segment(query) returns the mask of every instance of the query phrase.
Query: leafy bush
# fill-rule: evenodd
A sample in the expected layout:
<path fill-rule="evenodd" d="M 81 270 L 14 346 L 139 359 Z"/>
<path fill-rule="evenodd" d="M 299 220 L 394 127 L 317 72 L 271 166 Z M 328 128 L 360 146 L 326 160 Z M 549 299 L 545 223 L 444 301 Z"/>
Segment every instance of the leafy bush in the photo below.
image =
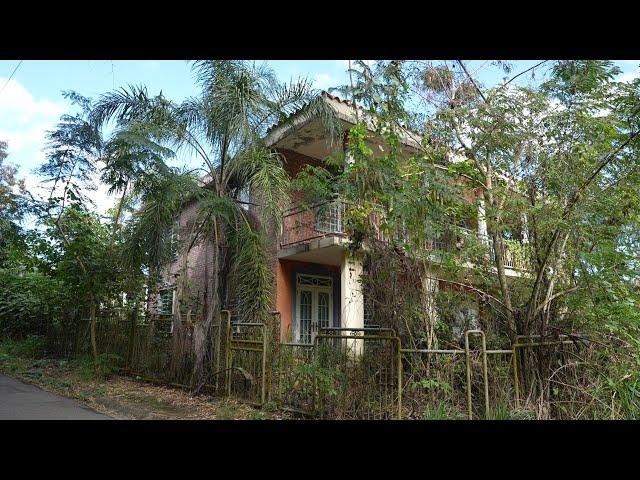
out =
<path fill-rule="evenodd" d="M 14 356 L 30 358 L 39 358 L 44 355 L 46 344 L 46 340 L 44 337 L 32 335 L 21 341 L 5 340 L 2 344 L 2 351 Z"/>
<path fill-rule="evenodd" d="M 124 360 L 121 356 L 109 353 L 103 353 L 98 355 L 96 360 L 88 356 L 78 359 L 81 377 L 85 380 L 103 380 L 111 377 L 121 371 Z"/>
<path fill-rule="evenodd" d="M 0 272 L 0 337 L 11 338 L 23 338 L 31 334 L 43 333 L 47 321 L 60 314 L 68 292 L 60 281 L 38 272 L 22 272 L 3 268 Z"/>

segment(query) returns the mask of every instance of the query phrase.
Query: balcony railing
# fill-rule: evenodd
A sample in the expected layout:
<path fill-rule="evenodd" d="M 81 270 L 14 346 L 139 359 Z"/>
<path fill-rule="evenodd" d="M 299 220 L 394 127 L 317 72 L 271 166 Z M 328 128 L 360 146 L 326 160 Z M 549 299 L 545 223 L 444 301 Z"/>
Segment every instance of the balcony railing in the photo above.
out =
<path fill-rule="evenodd" d="M 457 227 L 455 231 L 452 230 L 444 233 L 427 245 L 427 248 L 444 251 L 451 251 L 460 250 L 465 247 L 465 239 L 469 238 L 479 242 L 484 251 L 488 251 L 489 260 L 493 263 L 495 262 L 495 251 L 492 240 L 488 236 L 480 234 L 476 231 L 460 227 Z M 527 245 L 518 242 L 507 240 L 503 240 L 502 245 L 502 255 L 504 266 L 507 268 L 517 270 L 528 270 L 528 262 L 526 252 Z"/>
<path fill-rule="evenodd" d="M 343 236 L 344 232 L 343 216 L 345 209 L 345 204 L 341 202 L 324 202 L 326 203 L 317 204 L 307 208 L 300 207 L 289 211 L 283 216 L 282 225 L 282 235 L 281 246 L 289 246 L 332 235 Z"/>
<path fill-rule="evenodd" d="M 307 208 L 301 207 L 290 210 L 283 217 L 281 246 L 285 247 L 308 242 L 312 240 L 329 236 L 345 236 L 344 223 L 344 213 L 346 209 L 346 204 L 342 202 L 327 202 L 311 206 Z M 478 234 L 476 231 L 460 227 L 450 229 L 431 239 L 424 242 L 423 249 L 450 252 L 464 248 L 466 238 L 474 238 L 487 248 L 490 261 L 495 262 L 495 254 L 492 241 L 486 236 Z M 512 242 L 506 240 L 503 244 L 503 260 L 506 268 L 521 270 L 526 270 L 527 263 L 523 245 Z M 390 241 L 389 237 L 376 227 L 378 241 Z M 380 222 L 374 219 L 372 223 L 377 226 Z"/>

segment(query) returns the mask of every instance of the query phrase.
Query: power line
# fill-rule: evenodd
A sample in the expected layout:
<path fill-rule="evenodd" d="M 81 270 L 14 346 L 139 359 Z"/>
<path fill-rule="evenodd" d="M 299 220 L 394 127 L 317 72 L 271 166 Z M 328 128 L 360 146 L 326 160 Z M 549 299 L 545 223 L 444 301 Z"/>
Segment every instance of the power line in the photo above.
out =
<path fill-rule="evenodd" d="M 0 95 L 13 77 L 17 70 L 23 62 L 22 59 L 16 66 L 8 79 L 0 90 Z"/>

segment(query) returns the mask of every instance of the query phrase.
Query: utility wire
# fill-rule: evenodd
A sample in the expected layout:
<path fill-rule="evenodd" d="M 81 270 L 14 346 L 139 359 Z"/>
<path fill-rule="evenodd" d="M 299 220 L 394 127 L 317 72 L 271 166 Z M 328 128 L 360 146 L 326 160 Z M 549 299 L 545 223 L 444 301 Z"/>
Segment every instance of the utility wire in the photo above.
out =
<path fill-rule="evenodd" d="M 0 95 L 13 77 L 17 70 L 23 62 L 22 59 L 16 66 L 8 79 L 0 90 Z"/>

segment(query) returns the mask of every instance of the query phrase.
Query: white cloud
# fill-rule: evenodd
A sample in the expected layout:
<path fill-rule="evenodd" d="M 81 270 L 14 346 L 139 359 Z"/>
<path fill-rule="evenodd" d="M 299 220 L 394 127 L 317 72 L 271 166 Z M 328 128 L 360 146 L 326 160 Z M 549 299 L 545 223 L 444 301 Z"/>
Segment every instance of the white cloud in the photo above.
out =
<path fill-rule="evenodd" d="M 83 193 L 93 202 L 95 206 L 94 210 L 100 215 L 104 215 L 106 211 L 114 206 L 119 198 L 117 195 L 108 195 L 108 186 L 100 182 L 98 172 L 93 179 L 93 183 L 97 188 L 94 190 L 83 189 Z M 25 187 L 35 199 L 45 201 L 49 198 L 53 183 L 44 183 L 42 178 L 33 173 L 29 172 L 21 176 L 25 181 Z M 56 194 L 60 195 L 62 192 L 61 186 L 56 189 Z"/>
<path fill-rule="evenodd" d="M 313 81 L 316 88 L 322 89 L 326 89 L 330 87 L 337 87 L 335 79 L 331 75 L 324 73 L 319 73 L 314 76 Z"/>
<path fill-rule="evenodd" d="M 640 77 L 640 68 L 636 68 L 635 70 L 621 74 L 618 80 L 622 82 L 629 82 L 639 77 Z"/>
<path fill-rule="evenodd" d="M 7 85 L 0 94 L 0 140 L 7 141 L 8 145 L 9 161 L 20 166 L 22 176 L 45 159 L 42 151 L 46 142 L 46 131 L 52 129 L 66 110 L 67 104 L 63 101 L 58 102 L 36 97 L 30 92 L 16 79 L 11 79 L 7 84 L 7 78 L 0 78 L 0 85 Z"/>
<path fill-rule="evenodd" d="M 16 79 L 11 79 L 6 85 L 0 96 L 0 121 L 10 119 L 14 125 L 24 125 L 32 121 L 39 119 L 56 119 L 64 112 L 66 107 L 65 103 L 59 102 L 55 102 L 45 99 L 38 100 L 21 84 Z M 4 85 L 8 79 L 0 77 L 0 85 Z"/>
<path fill-rule="evenodd" d="M 621 68 L 622 72 L 618 77 L 618 81 L 624 82 L 628 82 L 640 77 L 640 60 L 622 60 L 614 62 Z"/>
<path fill-rule="evenodd" d="M 68 111 L 68 103 L 64 101 L 53 101 L 43 98 L 37 98 L 15 79 L 11 79 L 0 94 L 0 140 L 6 141 L 8 145 L 9 162 L 16 164 L 20 167 L 18 176 L 25 179 L 25 186 L 35 198 L 48 199 L 51 185 L 42 183 L 42 179 L 31 172 L 34 168 L 42 164 L 45 160 L 46 132 L 54 128 L 62 114 Z M 96 177 L 97 190 L 85 192 L 95 203 L 98 213 L 103 214 L 114 205 L 115 198 L 107 195 L 107 187 L 100 184 Z M 0 78 L 0 87 L 6 83 L 6 78 Z"/>

